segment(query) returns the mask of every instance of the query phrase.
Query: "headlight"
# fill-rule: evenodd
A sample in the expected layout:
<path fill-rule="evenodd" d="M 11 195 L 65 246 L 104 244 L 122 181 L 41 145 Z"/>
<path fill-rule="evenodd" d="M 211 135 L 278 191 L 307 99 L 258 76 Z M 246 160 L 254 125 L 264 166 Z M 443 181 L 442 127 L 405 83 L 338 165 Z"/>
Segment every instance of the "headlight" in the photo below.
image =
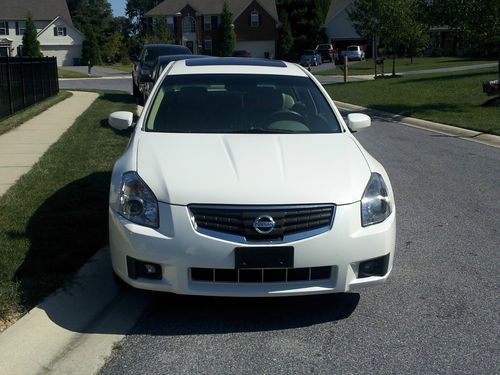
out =
<path fill-rule="evenodd" d="M 367 226 L 382 222 L 391 214 L 391 210 L 387 187 L 381 175 L 377 173 L 372 173 L 370 180 L 364 192 L 361 202 L 361 212 L 362 226 Z"/>
<path fill-rule="evenodd" d="M 138 224 L 151 227 L 159 227 L 158 203 L 156 198 L 150 189 L 140 178 L 136 172 L 125 172 L 122 177 L 118 206 L 118 212 L 127 219 Z"/>

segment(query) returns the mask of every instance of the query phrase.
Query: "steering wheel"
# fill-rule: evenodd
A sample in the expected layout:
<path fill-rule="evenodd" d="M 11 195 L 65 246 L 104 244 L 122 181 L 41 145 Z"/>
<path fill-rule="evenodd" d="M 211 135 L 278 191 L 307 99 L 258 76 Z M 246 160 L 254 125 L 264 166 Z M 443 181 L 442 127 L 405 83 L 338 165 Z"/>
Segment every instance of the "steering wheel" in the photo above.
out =
<path fill-rule="evenodd" d="M 267 118 L 265 120 L 266 126 L 268 129 L 270 125 L 276 122 L 283 121 L 291 121 L 300 123 L 305 125 L 304 117 L 299 113 L 294 111 L 286 110 L 280 110 L 273 113 Z"/>

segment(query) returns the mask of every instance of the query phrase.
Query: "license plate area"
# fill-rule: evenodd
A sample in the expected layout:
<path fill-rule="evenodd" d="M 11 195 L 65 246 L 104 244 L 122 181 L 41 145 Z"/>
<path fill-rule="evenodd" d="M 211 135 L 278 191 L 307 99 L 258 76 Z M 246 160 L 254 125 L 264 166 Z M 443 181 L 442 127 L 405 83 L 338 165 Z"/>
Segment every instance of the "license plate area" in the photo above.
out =
<path fill-rule="evenodd" d="M 286 247 L 243 247 L 235 248 L 235 269 L 244 269 L 257 268 L 261 269 L 266 268 L 294 268 L 294 249 L 291 245 Z"/>

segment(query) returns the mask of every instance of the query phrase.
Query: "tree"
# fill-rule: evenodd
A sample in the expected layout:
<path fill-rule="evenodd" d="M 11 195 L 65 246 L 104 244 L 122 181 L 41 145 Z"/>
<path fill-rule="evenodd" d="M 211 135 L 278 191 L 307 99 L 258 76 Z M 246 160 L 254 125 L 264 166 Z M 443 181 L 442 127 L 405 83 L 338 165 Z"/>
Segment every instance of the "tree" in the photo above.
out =
<path fill-rule="evenodd" d="M 88 64 L 92 66 L 102 64 L 101 54 L 99 45 L 95 34 L 93 30 L 90 26 L 85 26 L 85 40 L 82 46 L 82 63 L 86 65 Z"/>
<path fill-rule="evenodd" d="M 126 15 L 130 20 L 132 24 L 132 31 L 135 36 L 145 35 L 148 31 L 148 19 L 145 17 L 145 13 L 152 9 L 162 1 L 160 0 L 127 0 L 126 11 Z"/>
<path fill-rule="evenodd" d="M 288 18 L 287 12 L 281 11 L 279 18 L 281 22 L 278 33 L 277 51 L 280 58 L 285 58 L 291 49 L 294 41 L 290 24 Z"/>
<path fill-rule="evenodd" d="M 413 57 L 425 44 L 428 31 L 428 27 L 416 19 L 413 0 L 386 0 L 382 1 L 374 0 L 355 0 L 352 6 L 348 11 L 349 16 L 353 22 L 356 31 L 363 37 L 369 40 L 375 39 L 379 36 L 383 43 L 391 49 L 392 55 L 392 76 L 396 75 L 395 63 L 398 50 L 402 48 Z"/>
<path fill-rule="evenodd" d="M 220 36 L 220 45 L 219 54 L 222 56 L 231 56 L 236 44 L 236 36 L 232 22 L 232 15 L 229 10 L 228 5 L 226 1 L 224 1 L 223 8 L 221 15 L 221 20 L 219 28 Z"/>
<path fill-rule="evenodd" d="M 324 0 L 277 0 L 277 6 L 280 14 L 287 13 L 289 24 L 294 26 L 291 28 L 293 39 L 293 44 L 291 51 L 295 54 L 299 54 L 305 49 L 315 48 L 316 45 L 327 41 L 327 37 L 324 26 L 325 19 L 329 4 Z"/>
<path fill-rule="evenodd" d="M 174 38 L 168 27 L 165 17 L 154 17 L 152 23 L 151 30 L 147 34 L 147 35 L 144 39 L 146 43 L 174 43 Z"/>
<path fill-rule="evenodd" d="M 499 65 L 498 74 L 500 80 L 500 2 L 497 0 L 470 0 L 466 1 L 458 0 L 436 0 L 421 4 L 421 11 L 428 23 L 434 26 L 441 26 L 446 25 L 455 39 L 457 52 L 470 54 L 476 56 L 497 56 Z"/>
<path fill-rule="evenodd" d="M 43 56 L 40 50 L 40 44 L 37 38 L 37 34 L 36 27 L 30 14 L 29 13 L 27 17 L 25 31 L 22 40 L 22 55 L 30 57 L 41 57 Z"/>

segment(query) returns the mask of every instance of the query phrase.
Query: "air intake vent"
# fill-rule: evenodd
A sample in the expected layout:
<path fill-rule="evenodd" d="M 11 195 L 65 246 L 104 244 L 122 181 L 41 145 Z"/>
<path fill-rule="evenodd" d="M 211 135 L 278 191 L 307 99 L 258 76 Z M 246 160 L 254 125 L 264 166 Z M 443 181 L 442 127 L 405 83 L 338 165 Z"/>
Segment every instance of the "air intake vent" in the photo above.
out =
<path fill-rule="evenodd" d="M 212 282 L 245 283 L 292 282 L 301 282 L 315 280 L 322 280 L 331 278 L 332 266 L 325 266 L 321 267 L 299 268 L 253 269 L 223 269 L 201 268 L 190 268 L 191 278 L 193 281 Z"/>

